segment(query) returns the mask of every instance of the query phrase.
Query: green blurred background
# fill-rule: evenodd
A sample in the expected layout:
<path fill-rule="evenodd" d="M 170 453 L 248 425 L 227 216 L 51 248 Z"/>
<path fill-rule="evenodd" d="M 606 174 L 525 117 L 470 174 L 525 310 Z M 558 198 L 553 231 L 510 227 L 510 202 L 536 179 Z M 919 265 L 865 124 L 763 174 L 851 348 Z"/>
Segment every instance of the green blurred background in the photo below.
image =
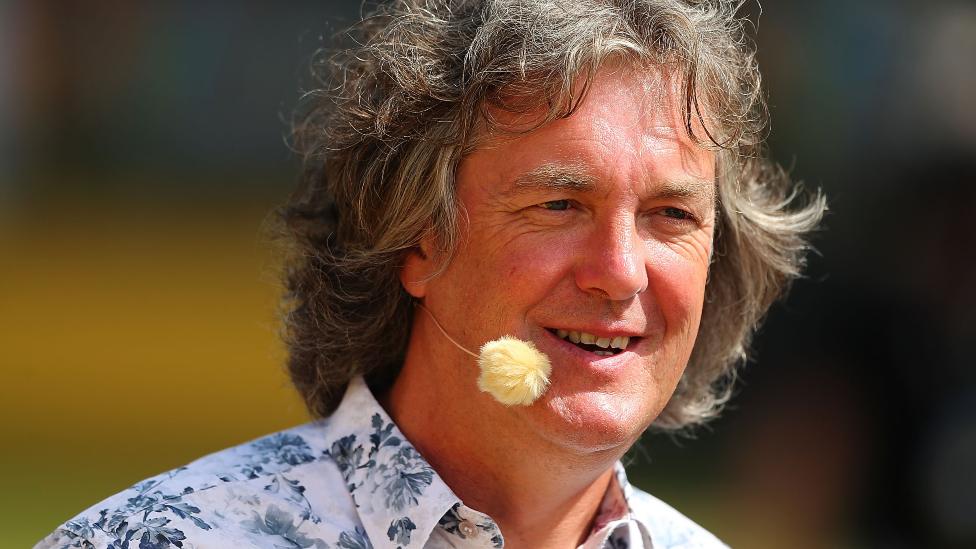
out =
<path fill-rule="evenodd" d="M 308 59 L 359 14 L 359 2 L 75 2 L 0 0 L 0 401 L 0 547 L 28 547 L 64 519 L 135 481 L 223 448 L 306 420 L 282 370 L 283 350 L 277 338 L 275 252 L 263 231 L 267 216 L 296 183 L 297 165 L 286 147 L 287 119 L 308 82 Z M 833 207 L 807 276 L 771 314 L 755 345 L 758 358 L 745 368 L 737 397 L 727 414 L 690 441 L 650 435 L 634 453 L 634 480 L 713 530 L 736 548 L 976 547 L 976 387 L 971 349 L 976 337 L 976 161 L 976 6 L 971 2 L 889 0 L 856 2 L 780 0 L 761 11 L 755 3 L 743 8 L 759 26 L 760 57 L 772 106 L 772 154 L 810 187 L 824 187 Z"/>

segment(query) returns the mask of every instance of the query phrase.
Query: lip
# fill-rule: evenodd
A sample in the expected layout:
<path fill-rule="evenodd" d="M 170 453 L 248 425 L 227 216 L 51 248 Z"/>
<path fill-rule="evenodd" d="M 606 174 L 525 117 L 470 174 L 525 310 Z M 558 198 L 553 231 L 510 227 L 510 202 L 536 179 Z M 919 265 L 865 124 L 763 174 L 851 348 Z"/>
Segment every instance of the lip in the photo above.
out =
<path fill-rule="evenodd" d="M 542 351 L 549 355 L 555 370 L 572 369 L 582 369 L 591 371 L 595 373 L 611 374 L 623 368 L 639 358 L 638 353 L 634 351 L 644 343 L 643 338 L 620 353 L 611 356 L 601 357 L 584 350 L 552 333 L 544 328 Z M 621 332 L 615 335 L 626 335 Z"/>
<path fill-rule="evenodd" d="M 544 330 L 548 333 L 564 343 L 568 343 L 574 348 L 581 351 L 585 354 L 592 354 L 578 347 L 570 341 L 563 338 L 554 333 L 559 330 L 583 332 L 596 336 L 598 338 L 604 338 L 612 340 L 617 337 L 627 337 L 630 341 L 627 347 L 614 355 L 612 356 L 618 356 L 624 352 L 636 350 L 642 343 L 646 334 L 633 330 L 591 329 L 545 327 Z"/>

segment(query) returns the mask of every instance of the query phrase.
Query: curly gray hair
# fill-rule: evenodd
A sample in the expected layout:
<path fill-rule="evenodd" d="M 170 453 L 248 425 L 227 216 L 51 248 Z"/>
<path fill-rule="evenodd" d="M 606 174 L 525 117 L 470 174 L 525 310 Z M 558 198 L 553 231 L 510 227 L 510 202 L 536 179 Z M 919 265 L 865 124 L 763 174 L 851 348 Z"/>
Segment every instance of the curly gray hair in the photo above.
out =
<path fill-rule="evenodd" d="M 445 265 L 458 243 L 459 208 L 454 188 L 455 171 L 464 155 L 475 147 L 479 138 L 499 130 L 488 113 L 495 108 L 524 112 L 541 107 L 549 114 L 539 124 L 573 114 L 595 72 L 611 57 L 639 67 L 656 67 L 681 78 L 686 131 L 697 144 L 717 150 L 718 221 L 702 319 L 692 358 L 672 398 L 654 425 L 662 429 L 680 429 L 714 417 L 728 398 L 736 365 L 745 358 L 751 336 L 765 312 L 802 268 L 807 244 L 804 236 L 817 226 L 826 206 L 819 193 L 796 205 L 798 192 L 784 172 L 765 158 L 762 142 L 767 120 L 753 46 L 737 13 L 741 3 L 716 0 L 394 0 L 357 25 L 352 45 L 314 66 L 323 88 L 310 93 L 294 127 L 294 145 L 304 160 L 303 183 L 280 212 L 282 233 L 292 252 L 286 262 L 285 326 L 291 379 L 314 416 L 330 415 L 350 378 L 363 373 L 372 385 L 387 386 L 397 376 L 409 335 L 413 306 L 397 275 L 405 254 L 426 237 L 434 237 Z"/>

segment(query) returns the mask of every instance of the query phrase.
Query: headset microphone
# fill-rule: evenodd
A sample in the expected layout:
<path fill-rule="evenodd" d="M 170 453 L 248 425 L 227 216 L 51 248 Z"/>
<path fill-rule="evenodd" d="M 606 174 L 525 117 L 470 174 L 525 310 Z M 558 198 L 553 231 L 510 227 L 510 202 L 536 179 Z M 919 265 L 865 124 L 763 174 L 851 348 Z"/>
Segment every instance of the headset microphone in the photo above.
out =
<path fill-rule="evenodd" d="M 480 390 L 489 394 L 502 404 L 508 406 L 518 405 L 527 406 L 532 404 L 548 389 L 551 366 L 549 359 L 530 342 L 509 336 L 504 336 L 496 340 L 490 341 L 482 346 L 478 355 L 461 345 L 446 332 L 430 310 L 418 301 L 417 305 L 429 315 L 435 325 L 448 340 L 461 350 L 477 359 L 480 371 L 477 383 Z"/>

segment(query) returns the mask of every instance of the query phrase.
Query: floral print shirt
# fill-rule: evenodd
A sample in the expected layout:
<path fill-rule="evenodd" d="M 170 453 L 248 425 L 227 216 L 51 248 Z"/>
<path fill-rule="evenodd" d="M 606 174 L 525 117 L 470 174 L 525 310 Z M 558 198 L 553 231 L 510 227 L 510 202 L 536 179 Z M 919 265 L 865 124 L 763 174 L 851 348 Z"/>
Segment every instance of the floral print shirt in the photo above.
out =
<path fill-rule="evenodd" d="M 207 456 L 190 464 L 146 480 L 94 506 L 63 525 L 36 545 L 35 549 L 88 548 L 132 549 L 259 548 L 275 549 L 468 548 L 498 548 L 504 545 L 502 533 L 490 517 L 464 505 L 391 421 L 360 377 L 352 381 L 338 410 L 329 417 Z M 583 549 L 719 548 L 725 546 L 702 528 L 657 499 L 630 486 L 619 462 L 615 481 L 607 492 Z"/>

